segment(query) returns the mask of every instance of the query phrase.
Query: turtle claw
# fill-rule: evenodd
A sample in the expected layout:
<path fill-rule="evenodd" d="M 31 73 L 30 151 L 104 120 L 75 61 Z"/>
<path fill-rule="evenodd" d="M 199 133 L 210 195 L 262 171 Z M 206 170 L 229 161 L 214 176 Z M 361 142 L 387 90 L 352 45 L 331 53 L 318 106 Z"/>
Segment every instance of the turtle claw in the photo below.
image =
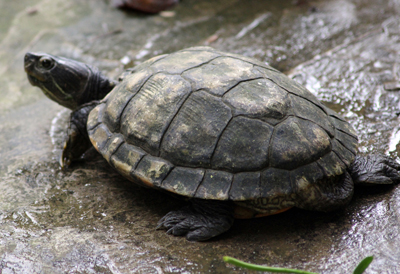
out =
<path fill-rule="evenodd" d="M 68 142 L 67 140 L 64 144 L 62 153 L 59 160 L 59 163 L 62 169 L 63 170 L 69 167 L 72 161 L 71 160 L 68 156 L 67 158 L 67 152 Z"/>
<path fill-rule="evenodd" d="M 88 104 L 73 112 L 72 112 L 70 120 L 69 128 L 68 128 L 66 140 L 64 144 L 63 151 L 59 162 L 62 169 L 69 167 L 71 163 L 81 158 L 82 155 L 92 146 L 86 131 L 86 125 L 88 112 L 97 104 Z"/>
<path fill-rule="evenodd" d="M 63 170 L 69 167 L 74 160 L 79 159 L 82 154 L 82 149 L 79 149 L 78 143 L 76 137 L 72 134 L 71 136 L 71 134 L 67 137 L 67 141 L 64 144 L 63 150 L 59 161 L 60 165 Z"/>
<path fill-rule="evenodd" d="M 369 155 L 364 157 L 360 156 L 357 156 L 356 159 L 350 169 L 350 172 L 353 179 L 354 183 L 365 184 L 391 184 L 400 182 L 400 164 L 395 161 L 389 157 L 382 155 L 374 154 L 376 155 Z"/>
<path fill-rule="evenodd" d="M 166 217 L 168 214 L 167 215 L 163 217 L 158 221 L 157 225 L 156 230 L 169 229 L 166 225 L 165 223 L 164 225 L 164 219 L 165 221 Z"/>
<path fill-rule="evenodd" d="M 166 233 L 170 235 L 179 236 L 186 236 L 187 240 L 192 241 L 204 241 L 209 239 L 223 232 L 214 232 L 215 229 L 210 228 L 208 232 L 205 228 L 209 227 L 211 222 L 206 218 L 202 218 L 199 214 L 192 211 L 189 207 L 182 208 L 184 209 L 169 212 L 165 217 L 161 219 L 157 227 L 159 229 L 167 229 Z M 203 232 L 196 232 L 199 228 Z"/>
<path fill-rule="evenodd" d="M 207 206 L 202 206 L 201 203 L 198 203 L 187 206 L 179 210 L 169 212 L 162 218 L 160 220 L 156 229 L 165 229 L 167 234 L 178 236 L 186 236 L 186 239 L 190 241 L 204 241 L 216 236 L 228 230 L 233 225 L 233 213 L 232 206 L 228 204 L 205 200 L 204 202 Z M 220 205 L 216 208 L 208 207 L 210 203 L 217 203 Z"/>

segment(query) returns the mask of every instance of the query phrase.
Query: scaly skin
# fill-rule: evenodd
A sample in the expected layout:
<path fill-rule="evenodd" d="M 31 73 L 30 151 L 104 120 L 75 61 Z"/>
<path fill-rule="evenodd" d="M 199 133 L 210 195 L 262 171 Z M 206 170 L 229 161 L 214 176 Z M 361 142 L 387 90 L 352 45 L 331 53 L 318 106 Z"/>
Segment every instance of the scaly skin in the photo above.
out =
<path fill-rule="evenodd" d="M 99 101 L 93 101 L 79 107 L 71 113 L 69 126 L 68 128 L 66 141 L 64 147 L 60 161 L 61 168 L 67 167 L 74 161 L 78 160 L 92 145 L 88 136 L 86 125 L 87 124 L 88 116 L 90 112 L 94 107 L 98 105 Z"/>
<path fill-rule="evenodd" d="M 26 53 L 24 60 L 24 67 L 31 84 L 42 89 L 43 93 L 52 100 L 63 106 L 73 110 L 86 103 L 96 100 L 101 100 L 113 89 L 118 82 L 107 78 L 101 74 L 98 68 L 76 61 L 60 57 L 42 53 Z"/>
<path fill-rule="evenodd" d="M 182 208 L 182 209 L 170 212 L 163 217 L 158 223 L 157 229 L 166 229 L 168 234 L 171 234 L 175 236 L 186 236 L 187 240 L 192 241 L 204 241 L 221 234 L 230 229 L 234 221 L 234 207 L 232 203 L 223 201 L 192 199 L 190 205 Z"/>
<path fill-rule="evenodd" d="M 359 156 L 357 155 L 355 160 L 349 170 L 354 183 L 357 184 L 391 184 L 400 182 L 400 177 L 398 172 L 400 169 L 400 165 L 394 160 L 386 156 L 377 154 L 374 154 L 366 156 Z"/>

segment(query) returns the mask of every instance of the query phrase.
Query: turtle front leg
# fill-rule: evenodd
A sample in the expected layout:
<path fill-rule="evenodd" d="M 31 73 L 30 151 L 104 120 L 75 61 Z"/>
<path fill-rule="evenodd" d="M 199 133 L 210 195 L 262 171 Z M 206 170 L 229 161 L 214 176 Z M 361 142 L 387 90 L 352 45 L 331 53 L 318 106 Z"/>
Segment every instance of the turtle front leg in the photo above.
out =
<path fill-rule="evenodd" d="M 382 155 L 376 154 L 364 156 L 357 156 L 353 164 L 349 169 L 351 176 L 355 184 L 391 184 L 400 182 L 400 174 L 399 176 L 400 165 L 394 160 L 389 157 Z"/>
<path fill-rule="evenodd" d="M 88 116 L 90 112 L 94 107 L 98 105 L 99 101 L 94 101 L 83 105 L 78 108 L 71 113 L 69 126 L 68 128 L 66 140 L 60 161 L 61 168 L 67 167 L 74 161 L 79 159 L 92 145 L 88 136 L 86 124 L 87 124 Z"/>
<path fill-rule="evenodd" d="M 186 235 L 187 240 L 192 241 L 204 241 L 216 236 L 230 229 L 234 221 L 234 207 L 232 203 L 223 201 L 208 200 L 192 199 L 190 205 L 176 211 L 172 211 L 165 215 L 158 223 L 157 229 L 166 229 L 168 234 L 171 234 L 175 236 L 182 236 Z"/>

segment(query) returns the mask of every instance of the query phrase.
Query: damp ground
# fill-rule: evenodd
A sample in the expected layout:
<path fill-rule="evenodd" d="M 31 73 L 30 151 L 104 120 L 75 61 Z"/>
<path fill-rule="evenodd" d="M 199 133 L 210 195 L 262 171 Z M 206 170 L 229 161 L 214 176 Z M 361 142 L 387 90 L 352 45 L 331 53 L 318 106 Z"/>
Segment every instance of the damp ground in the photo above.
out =
<path fill-rule="evenodd" d="M 346 117 L 359 133 L 361 154 L 380 152 L 399 159 L 400 67 L 400 2 L 393 0 L 262 1 L 258 0 L 184 0 L 170 11 L 154 15 L 118 10 L 111 7 L 107 1 L 91 0 L 24 0 L 16 1 L 0 0 L 0 186 L 0 273 L 245 273 L 243 269 L 227 265 L 221 259 L 225 255 L 254 263 L 302 269 L 322 273 L 350 273 L 362 258 L 372 255 L 376 257 L 366 273 L 395 273 L 400 271 L 399 231 L 400 187 L 384 187 L 358 188 L 351 204 L 343 210 L 328 214 L 293 209 L 275 216 L 249 220 L 237 220 L 230 231 L 208 242 L 192 244 L 183 238 L 171 236 L 155 229 L 158 220 L 169 211 L 181 207 L 184 203 L 156 191 L 137 187 L 126 181 L 92 150 L 83 161 L 61 171 L 58 161 L 63 142 L 69 112 L 46 98 L 40 90 L 30 85 L 23 70 L 23 57 L 26 51 L 40 51 L 72 58 L 98 66 L 108 76 L 116 78 L 123 70 L 156 55 L 172 52 L 186 47 L 204 45 L 256 58 L 281 70 L 303 84 L 327 105 Z"/>

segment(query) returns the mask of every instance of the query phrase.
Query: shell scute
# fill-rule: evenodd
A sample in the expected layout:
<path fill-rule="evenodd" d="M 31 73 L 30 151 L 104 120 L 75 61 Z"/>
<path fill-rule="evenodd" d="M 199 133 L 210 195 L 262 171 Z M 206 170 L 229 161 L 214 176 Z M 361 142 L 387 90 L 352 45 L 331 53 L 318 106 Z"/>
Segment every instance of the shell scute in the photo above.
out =
<path fill-rule="evenodd" d="M 196 192 L 195 197 L 198 198 L 204 198 L 218 200 L 227 200 L 229 197 L 229 191 L 231 187 L 233 176 L 233 174 L 231 173 L 217 170 L 207 169 L 203 179 Z"/>
<path fill-rule="evenodd" d="M 129 179 L 133 178 L 132 177 L 132 170 L 134 170 L 139 162 L 146 154 L 143 150 L 134 146 L 128 144 L 124 141 L 118 148 L 111 156 L 109 162 L 112 166 L 116 169 L 124 176 Z"/>
<path fill-rule="evenodd" d="M 324 172 L 324 174 L 328 177 L 332 177 L 340 175 L 344 173 L 347 168 L 346 166 L 338 157 L 332 150 L 331 152 L 326 155 L 322 157 L 317 162 Z"/>
<path fill-rule="evenodd" d="M 223 96 L 223 101 L 232 106 L 234 115 L 244 115 L 249 117 L 262 119 L 267 121 L 271 121 L 273 124 L 287 116 L 290 111 L 291 103 L 287 92 L 269 80 L 267 79 L 256 79 L 240 83 L 229 91 Z"/>
<path fill-rule="evenodd" d="M 334 116 L 331 116 L 330 119 L 333 125 L 339 130 L 345 133 L 358 140 L 357 134 L 353 127 L 348 123 L 343 121 L 344 120 L 339 119 Z"/>
<path fill-rule="evenodd" d="M 101 123 L 102 123 L 103 118 L 104 104 L 105 103 L 101 103 L 94 108 L 92 110 L 89 114 L 87 124 L 87 130 L 90 131 L 93 129 Z"/>
<path fill-rule="evenodd" d="M 331 143 L 331 139 L 327 133 L 319 126 L 312 122 L 294 117 L 289 117 L 287 120 L 276 126 L 271 146 L 270 162 L 270 166 L 283 169 L 292 170 L 296 168 L 313 162 L 331 151 L 332 147 Z"/>
<path fill-rule="evenodd" d="M 229 197 L 230 199 L 236 201 L 244 201 L 250 199 L 255 199 L 261 197 L 260 182 L 260 172 L 242 172 L 240 173 L 236 173 L 233 180 L 231 190 L 230 188 Z"/>
<path fill-rule="evenodd" d="M 231 113 L 230 108 L 225 105 L 219 98 L 211 95 L 203 91 L 199 91 L 191 94 L 178 113 L 172 122 L 163 139 L 160 156 L 171 161 L 176 165 L 198 167 L 209 167 L 211 162 L 211 158 L 214 151 L 220 135 L 226 126 L 231 117 Z"/>
<path fill-rule="evenodd" d="M 260 179 L 260 197 L 274 197 L 289 196 L 295 192 L 295 190 L 292 185 L 290 177 L 290 173 L 286 170 L 274 168 L 269 168 L 259 173 L 261 174 Z"/>
<path fill-rule="evenodd" d="M 204 65 L 185 71 L 182 76 L 190 80 L 194 85 L 194 90 L 204 90 L 216 96 L 222 96 L 231 88 L 236 85 L 241 81 L 248 80 L 254 77 L 253 69 L 253 65 L 246 62 L 236 59 L 225 57 L 219 57 Z"/>
<path fill-rule="evenodd" d="M 177 75 L 155 74 L 144 85 L 125 108 L 121 116 L 121 132 L 125 137 L 128 143 L 142 148 L 153 155 L 157 155 L 160 145 L 161 140 L 169 124 L 191 91 L 191 85 L 181 77 Z"/>
<path fill-rule="evenodd" d="M 96 150 L 100 152 L 102 154 L 106 153 L 107 147 L 106 145 L 109 140 L 112 136 L 111 132 L 108 129 L 104 124 L 99 124 L 99 125 L 90 131 L 88 132 L 91 136 L 92 143 Z"/>
<path fill-rule="evenodd" d="M 346 167 L 350 167 L 351 163 L 353 162 L 355 158 L 355 154 L 348 149 L 336 139 L 332 139 L 331 141 L 332 145 L 332 151 L 336 153 L 336 154 L 346 166 Z"/>
<path fill-rule="evenodd" d="M 354 155 L 356 155 L 357 151 L 356 150 L 358 142 L 358 139 L 352 136 L 347 133 L 337 130 L 336 133 L 336 139 L 347 149 Z"/>
<path fill-rule="evenodd" d="M 291 103 L 294 114 L 298 117 L 311 121 L 320 126 L 328 133 L 331 138 L 335 135 L 335 128 L 331 122 L 331 121 L 324 111 L 320 107 L 316 106 L 311 102 L 307 100 L 300 97 L 294 95 L 290 95 Z"/>
<path fill-rule="evenodd" d="M 203 179 L 205 171 L 204 169 L 197 168 L 175 167 L 168 175 L 164 181 L 163 181 L 161 186 L 162 188 L 171 192 L 189 197 L 193 197 L 195 195 L 196 191 Z"/>
<path fill-rule="evenodd" d="M 219 141 L 212 159 L 212 167 L 215 169 L 227 170 L 232 172 L 236 172 L 256 170 L 260 170 L 268 165 L 269 144 L 273 131 L 273 126 L 259 120 L 239 116 L 232 119 L 224 131 Z"/>
<path fill-rule="evenodd" d="M 324 107 L 320 101 L 309 91 L 304 87 L 295 81 L 296 80 L 291 79 L 282 73 L 277 71 L 274 71 L 260 67 L 257 66 L 256 68 L 265 78 L 269 79 L 275 83 L 282 88 L 291 93 L 306 99 L 313 103 L 317 106 L 320 106 L 320 108 L 324 108 Z"/>
<path fill-rule="evenodd" d="M 163 159 L 149 155 L 145 155 L 140 161 L 136 168 L 132 172 L 132 176 L 142 182 L 146 185 L 151 187 L 155 186 L 159 187 L 170 171 L 173 167 L 173 165 L 167 161 Z"/>

